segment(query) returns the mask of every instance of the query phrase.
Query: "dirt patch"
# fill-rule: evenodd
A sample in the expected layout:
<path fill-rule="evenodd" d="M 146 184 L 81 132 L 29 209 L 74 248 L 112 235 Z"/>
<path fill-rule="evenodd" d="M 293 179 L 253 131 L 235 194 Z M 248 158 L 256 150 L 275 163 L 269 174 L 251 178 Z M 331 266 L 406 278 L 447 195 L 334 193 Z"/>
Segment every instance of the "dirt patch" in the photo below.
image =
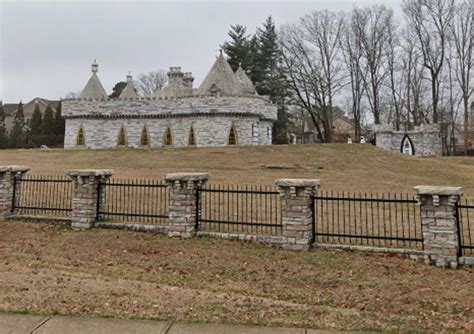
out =
<path fill-rule="evenodd" d="M 398 331 L 457 331 L 472 332 L 474 328 L 474 308 L 473 269 L 452 270 L 435 268 L 397 256 L 366 254 L 317 250 L 306 253 L 285 251 L 268 246 L 213 239 L 174 240 L 147 233 L 106 230 L 75 232 L 66 227 L 44 223 L 2 222 L 0 226 L 0 308 L 4 310 L 68 314 L 89 314 L 196 321 L 293 326 L 348 330 L 372 329 Z"/>

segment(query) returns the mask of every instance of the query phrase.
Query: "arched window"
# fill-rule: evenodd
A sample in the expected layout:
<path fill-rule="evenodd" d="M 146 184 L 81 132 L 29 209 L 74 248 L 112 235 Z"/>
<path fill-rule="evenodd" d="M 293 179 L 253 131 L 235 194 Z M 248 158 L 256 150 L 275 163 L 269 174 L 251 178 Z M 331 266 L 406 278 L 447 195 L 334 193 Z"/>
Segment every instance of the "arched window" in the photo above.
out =
<path fill-rule="evenodd" d="M 190 132 L 189 130 L 188 145 L 190 146 L 194 146 L 196 145 L 196 141 L 194 129 L 192 125 L 191 124 Z"/>
<path fill-rule="evenodd" d="M 406 134 L 402 140 L 401 145 L 400 151 L 401 149 L 401 153 L 409 155 L 413 155 L 415 154 L 414 150 L 414 146 L 412 141 L 410 137 L 407 135 Z"/>
<path fill-rule="evenodd" d="M 237 139 L 236 132 L 234 124 L 232 124 L 230 130 L 228 140 L 228 145 L 237 145 Z"/>
<path fill-rule="evenodd" d="M 164 146 L 169 146 L 173 145 L 172 135 L 171 130 L 168 126 L 165 131 L 163 143 L 164 143 Z"/>
<path fill-rule="evenodd" d="M 126 136 L 124 127 L 122 126 L 119 132 L 118 137 L 118 146 L 126 146 Z"/>
<path fill-rule="evenodd" d="M 82 125 L 79 129 L 76 140 L 76 145 L 79 146 L 84 146 L 85 144 L 85 138 L 84 131 L 82 127 Z"/>
<path fill-rule="evenodd" d="M 145 125 L 142 130 L 140 141 L 140 145 L 143 146 L 149 146 L 149 137 L 148 133 L 147 128 Z"/>

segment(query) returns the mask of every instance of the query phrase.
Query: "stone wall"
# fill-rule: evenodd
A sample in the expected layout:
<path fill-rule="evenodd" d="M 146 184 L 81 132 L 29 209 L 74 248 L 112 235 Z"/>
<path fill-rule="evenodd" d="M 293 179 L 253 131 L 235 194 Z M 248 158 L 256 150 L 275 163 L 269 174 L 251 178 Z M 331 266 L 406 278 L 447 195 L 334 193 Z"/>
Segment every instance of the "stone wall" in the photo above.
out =
<path fill-rule="evenodd" d="M 230 129 L 233 123 L 235 128 L 237 137 L 237 145 L 258 145 L 271 144 L 272 126 L 277 117 L 277 108 L 265 98 L 256 96 L 238 97 L 188 97 L 169 99 L 155 99 L 143 98 L 125 100 L 121 99 L 97 100 L 86 99 L 68 100 L 63 101 L 63 115 L 66 119 L 65 148 L 76 148 L 77 135 L 81 126 L 85 136 L 85 148 L 113 148 L 117 146 L 119 130 L 124 127 L 127 139 L 127 147 L 139 147 L 141 134 L 145 125 L 149 134 L 151 147 L 162 147 L 164 135 L 167 127 L 171 129 L 174 147 L 188 146 L 189 131 L 192 125 L 196 139 L 196 146 L 200 147 L 211 146 L 227 146 Z"/>
<path fill-rule="evenodd" d="M 407 135 L 412 141 L 414 148 L 414 155 L 419 156 L 423 156 L 442 155 L 442 147 L 439 129 L 438 125 L 433 124 L 431 125 L 422 125 L 416 128 L 412 131 L 396 131 L 391 128 L 391 126 L 383 125 L 374 126 L 374 132 L 376 136 L 376 146 L 389 151 L 401 153 L 401 146 L 403 138 Z"/>

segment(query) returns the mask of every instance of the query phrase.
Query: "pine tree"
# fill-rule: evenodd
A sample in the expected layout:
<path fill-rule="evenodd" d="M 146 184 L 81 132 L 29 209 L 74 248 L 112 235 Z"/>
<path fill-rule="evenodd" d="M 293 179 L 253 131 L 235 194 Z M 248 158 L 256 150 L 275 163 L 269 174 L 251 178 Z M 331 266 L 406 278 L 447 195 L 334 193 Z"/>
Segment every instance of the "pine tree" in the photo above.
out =
<path fill-rule="evenodd" d="M 227 61 L 235 72 L 241 65 L 244 70 L 248 70 L 251 65 L 250 54 L 250 46 L 249 37 L 246 31 L 246 27 L 239 25 L 231 25 L 228 35 L 230 37 L 230 41 L 224 42 L 221 47 L 227 56 Z"/>
<path fill-rule="evenodd" d="M 20 148 L 26 146 L 25 120 L 22 101 L 20 102 L 17 109 L 14 119 L 13 126 L 12 130 L 10 134 L 9 143 L 10 147 L 15 148 Z"/>
<path fill-rule="evenodd" d="M 42 114 L 38 104 L 36 104 L 32 117 L 30 121 L 30 130 L 29 135 L 30 133 L 29 139 L 30 143 L 29 144 L 34 147 L 35 147 L 41 144 L 41 140 L 42 118 Z"/>
<path fill-rule="evenodd" d="M 55 132 L 55 123 L 53 111 L 50 105 L 48 105 L 45 111 L 43 120 L 41 128 L 42 141 L 47 145 L 51 145 L 54 144 Z"/>
<path fill-rule="evenodd" d="M 5 115 L 3 105 L 3 104 L 0 100 L 0 149 L 9 147 L 8 146 L 8 140 L 6 132 L 5 119 Z"/>
<path fill-rule="evenodd" d="M 63 117 L 62 116 L 62 106 L 60 101 L 59 103 L 56 110 L 56 112 L 54 118 L 55 127 L 54 128 L 55 140 L 55 144 L 62 144 L 64 140 L 65 128 L 65 122 Z"/>
<path fill-rule="evenodd" d="M 127 84 L 127 83 L 123 81 L 119 81 L 121 82 L 116 83 L 114 87 L 113 86 L 113 91 L 111 95 L 109 95 L 109 98 L 118 98 L 121 94 L 122 92 L 125 88 Z"/>

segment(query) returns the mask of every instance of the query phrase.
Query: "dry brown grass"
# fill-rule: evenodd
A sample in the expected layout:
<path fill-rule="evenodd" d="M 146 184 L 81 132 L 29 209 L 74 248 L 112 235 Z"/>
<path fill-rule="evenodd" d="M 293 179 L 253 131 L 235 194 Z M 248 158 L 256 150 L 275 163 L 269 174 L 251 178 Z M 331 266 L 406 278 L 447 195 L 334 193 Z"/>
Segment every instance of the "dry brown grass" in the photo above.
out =
<path fill-rule="evenodd" d="M 410 157 L 395 153 L 386 152 L 369 145 L 326 144 L 320 145 L 268 146 L 212 148 L 161 149 L 153 150 L 50 150 L 46 151 L 34 150 L 0 150 L 0 164 L 25 164 L 31 166 L 33 174 L 64 174 L 68 169 L 83 168 L 113 168 L 115 177 L 128 178 L 160 178 L 165 172 L 190 171 L 205 171 L 211 173 L 211 182 L 228 184 L 237 183 L 271 185 L 276 178 L 297 177 L 321 179 L 323 189 L 330 190 L 365 192 L 399 192 L 412 193 L 412 187 L 420 184 L 464 186 L 467 196 L 474 196 L 474 158 L 422 158 Z M 282 165 L 295 164 L 298 168 L 285 170 L 264 168 L 263 165 Z"/>
<path fill-rule="evenodd" d="M 474 332 L 474 293 L 472 279 L 474 273 L 472 269 L 451 270 L 425 266 L 421 263 L 396 256 L 315 250 L 307 253 L 286 251 L 267 246 L 211 239 L 174 240 L 146 233 L 105 230 L 74 232 L 65 227 L 43 223 L 3 222 L 0 226 L 0 310 L 68 314 L 85 314 L 214 322 L 239 323 L 291 326 L 307 326 L 326 329 L 442 332 L 447 331 Z"/>

